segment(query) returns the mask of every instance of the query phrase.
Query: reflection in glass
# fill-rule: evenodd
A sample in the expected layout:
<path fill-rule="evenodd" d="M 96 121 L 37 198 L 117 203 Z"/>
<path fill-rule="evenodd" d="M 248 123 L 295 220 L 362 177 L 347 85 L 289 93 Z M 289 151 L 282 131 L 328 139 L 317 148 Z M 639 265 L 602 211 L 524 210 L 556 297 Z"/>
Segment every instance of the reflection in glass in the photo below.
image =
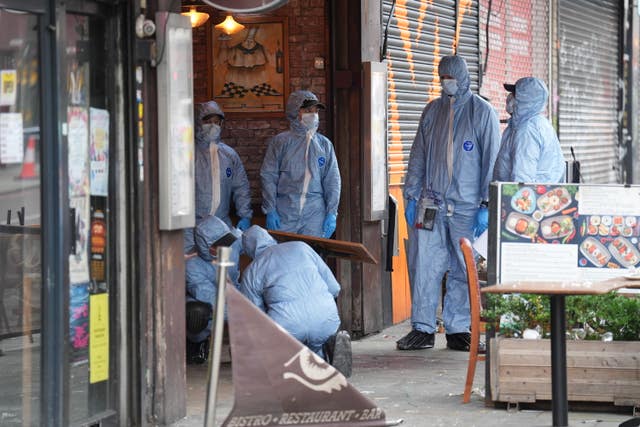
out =
<path fill-rule="evenodd" d="M 70 422 L 79 423 L 113 408 L 109 398 L 110 371 L 109 356 L 110 348 L 108 302 L 110 296 L 108 263 L 109 247 L 109 229 L 108 189 L 110 113 L 107 107 L 106 94 L 105 31 L 102 19 L 76 14 L 66 14 L 67 37 L 65 51 L 67 95 L 69 206 L 75 214 L 75 250 L 69 257 L 69 351 Z M 90 322 L 99 318 L 103 320 L 101 324 Z"/>
<path fill-rule="evenodd" d="M 0 107 L 0 425 L 39 426 L 40 359 L 41 349 L 40 331 L 41 299 L 40 184 L 39 174 L 40 128 L 38 66 L 37 18 L 33 15 L 0 8 Z"/>

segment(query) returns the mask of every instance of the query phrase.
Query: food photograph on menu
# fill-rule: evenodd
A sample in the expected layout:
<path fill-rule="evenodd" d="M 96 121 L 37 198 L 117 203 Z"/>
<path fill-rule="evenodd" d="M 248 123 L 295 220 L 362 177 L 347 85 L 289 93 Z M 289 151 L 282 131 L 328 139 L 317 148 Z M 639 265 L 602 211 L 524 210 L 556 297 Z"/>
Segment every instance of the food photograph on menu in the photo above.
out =
<path fill-rule="evenodd" d="M 570 259 L 572 264 L 569 268 L 599 270 L 608 275 L 619 275 L 625 272 L 640 270 L 640 205 L 634 207 L 632 203 L 625 199 L 624 194 L 604 187 L 587 188 L 583 186 L 567 184 L 544 185 L 502 184 L 500 194 L 500 219 L 498 231 L 503 253 L 505 248 L 522 254 L 518 247 L 510 244 L 533 244 L 531 258 L 543 253 L 543 248 L 536 245 L 568 245 L 565 252 L 560 247 L 546 252 L 565 255 L 564 260 Z M 598 191 L 604 196 L 598 201 Z M 620 197 L 620 203 L 616 203 L 615 197 Z M 531 260 L 523 260 L 525 264 Z"/>

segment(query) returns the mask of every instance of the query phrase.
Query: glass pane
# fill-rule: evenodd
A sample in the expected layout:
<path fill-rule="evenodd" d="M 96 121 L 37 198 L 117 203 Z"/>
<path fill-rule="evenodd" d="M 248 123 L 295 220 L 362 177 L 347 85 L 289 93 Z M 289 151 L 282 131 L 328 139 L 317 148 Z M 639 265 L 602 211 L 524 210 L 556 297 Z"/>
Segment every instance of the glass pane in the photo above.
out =
<path fill-rule="evenodd" d="M 40 130 L 38 63 L 37 19 L 35 15 L 0 8 L 0 297 L 0 426 L 39 426 L 40 361 L 41 273 L 41 249 L 39 227 L 41 215 L 40 206 L 40 178 L 39 174 Z"/>
<path fill-rule="evenodd" d="M 109 390 L 111 366 L 109 356 L 115 340 L 110 337 L 112 318 L 109 314 L 110 276 L 108 269 L 108 226 L 110 213 L 108 207 L 109 135 L 111 115 L 107 108 L 106 81 L 106 63 L 104 23 L 101 19 L 70 13 L 66 16 L 67 40 L 65 51 L 67 94 L 69 204 L 76 217 L 76 233 L 75 252 L 69 258 L 70 278 L 70 298 L 69 302 L 70 338 L 69 358 L 70 362 L 70 422 L 79 422 L 113 407 L 109 399 Z"/>

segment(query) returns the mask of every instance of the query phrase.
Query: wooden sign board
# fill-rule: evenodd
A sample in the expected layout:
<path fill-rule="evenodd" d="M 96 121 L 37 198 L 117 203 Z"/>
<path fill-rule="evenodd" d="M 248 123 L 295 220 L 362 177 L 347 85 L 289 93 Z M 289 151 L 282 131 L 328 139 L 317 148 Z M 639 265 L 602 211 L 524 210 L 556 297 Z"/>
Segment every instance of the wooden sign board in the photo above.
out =
<path fill-rule="evenodd" d="M 359 261 L 374 264 L 379 263 L 371 254 L 363 244 L 323 238 L 273 230 L 267 230 L 278 242 L 295 241 L 302 241 L 306 243 L 322 256 L 348 259 L 354 261 Z"/>

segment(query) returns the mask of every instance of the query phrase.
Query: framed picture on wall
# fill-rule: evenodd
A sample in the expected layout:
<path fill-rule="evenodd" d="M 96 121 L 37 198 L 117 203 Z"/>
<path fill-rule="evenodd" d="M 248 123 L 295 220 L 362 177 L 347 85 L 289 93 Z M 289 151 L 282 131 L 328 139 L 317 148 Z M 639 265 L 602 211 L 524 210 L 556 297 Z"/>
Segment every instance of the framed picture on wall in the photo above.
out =
<path fill-rule="evenodd" d="M 289 90 L 287 17 L 269 17 L 267 18 L 236 18 L 245 27 L 242 31 L 228 36 L 212 24 L 212 66 L 211 85 L 213 92 L 212 97 L 221 107 L 226 114 L 249 113 L 255 116 L 271 116 L 284 114 L 285 106 Z"/>

